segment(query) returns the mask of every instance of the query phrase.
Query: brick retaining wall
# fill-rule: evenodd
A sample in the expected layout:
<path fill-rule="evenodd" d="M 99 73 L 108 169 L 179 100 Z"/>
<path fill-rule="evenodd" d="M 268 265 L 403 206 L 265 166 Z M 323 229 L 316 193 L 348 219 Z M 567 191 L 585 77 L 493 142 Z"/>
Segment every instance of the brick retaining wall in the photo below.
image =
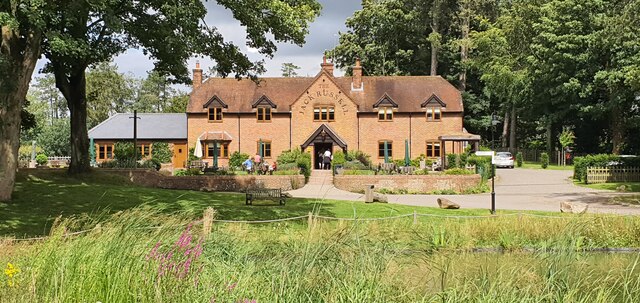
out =
<path fill-rule="evenodd" d="M 103 171 L 125 176 L 132 182 L 142 186 L 169 189 L 201 190 L 212 191 L 235 191 L 240 192 L 250 188 L 260 187 L 263 188 L 279 188 L 285 191 L 293 189 L 295 186 L 300 187 L 304 186 L 304 176 L 300 175 L 241 175 L 219 176 L 211 175 L 189 176 L 166 176 L 152 170 L 101 169 Z"/>
<path fill-rule="evenodd" d="M 384 189 L 396 191 L 401 189 L 406 190 L 410 193 L 427 193 L 435 191 L 448 190 L 453 190 L 457 192 L 462 192 L 467 189 L 477 186 L 481 180 L 481 176 L 477 174 L 472 175 L 336 175 L 334 178 L 334 186 L 340 189 L 355 192 L 362 192 L 367 184 L 374 184 L 375 190 Z"/>

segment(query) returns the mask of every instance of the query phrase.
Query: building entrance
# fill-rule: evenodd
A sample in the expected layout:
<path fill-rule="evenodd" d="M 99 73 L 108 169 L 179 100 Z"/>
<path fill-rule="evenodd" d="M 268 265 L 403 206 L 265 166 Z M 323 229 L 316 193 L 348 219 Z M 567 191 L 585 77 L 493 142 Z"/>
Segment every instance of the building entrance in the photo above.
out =
<path fill-rule="evenodd" d="M 320 143 L 316 142 L 315 144 L 314 142 L 314 148 L 313 157 L 314 169 L 322 169 L 323 167 L 323 156 L 325 152 L 325 151 L 330 150 L 332 155 L 333 153 L 333 144 L 331 143 Z"/>

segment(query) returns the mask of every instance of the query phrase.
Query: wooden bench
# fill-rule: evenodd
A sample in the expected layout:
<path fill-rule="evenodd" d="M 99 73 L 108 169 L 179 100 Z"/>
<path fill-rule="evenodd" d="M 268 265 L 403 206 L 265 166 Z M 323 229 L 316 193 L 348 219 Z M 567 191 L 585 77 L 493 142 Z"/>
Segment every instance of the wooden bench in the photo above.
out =
<path fill-rule="evenodd" d="M 286 198 L 281 189 L 248 189 L 246 192 L 246 205 L 251 205 L 254 200 L 275 200 L 279 201 L 280 205 L 284 205 Z"/>

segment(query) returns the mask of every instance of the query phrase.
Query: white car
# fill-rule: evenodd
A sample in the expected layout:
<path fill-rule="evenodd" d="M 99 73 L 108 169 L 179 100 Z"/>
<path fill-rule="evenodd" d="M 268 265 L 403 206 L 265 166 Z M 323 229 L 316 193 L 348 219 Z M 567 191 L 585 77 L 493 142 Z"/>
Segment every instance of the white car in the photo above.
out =
<path fill-rule="evenodd" d="M 494 164 L 498 167 L 503 167 L 514 168 L 514 159 L 513 155 L 509 152 L 497 152 L 494 159 Z"/>

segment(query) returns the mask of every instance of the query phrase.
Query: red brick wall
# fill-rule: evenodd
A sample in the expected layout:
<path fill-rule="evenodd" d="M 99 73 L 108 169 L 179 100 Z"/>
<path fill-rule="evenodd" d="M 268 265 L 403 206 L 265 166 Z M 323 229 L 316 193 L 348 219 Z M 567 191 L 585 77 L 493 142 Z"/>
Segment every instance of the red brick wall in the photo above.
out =
<path fill-rule="evenodd" d="M 264 176 L 260 175 L 242 176 L 210 176 L 206 175 L 196 176 L 166 176 L 151 170 L 104 169 L 104 171 L 125 176 L 133 183 L 141 186 L 170 189 L 198 190 L 217 191 L 235 191 L 240 192 L 252 187 L 275 188 L 279 188 L 283 190 L 289 190 L 294 189 L 293 186 L 304 186 L 304 176 L 300 175 L 275 175 Z"/>
<path fill-rule="evenodd" d="M 402 189 L 406 190 L 410 193 L 427 193 L 435 191 L 448 190 L 453 190 L 457 192 L 462 192 L 479 184 L 481 180 L 480 175 L 475 174 L 473 175 L 379 175 L 338 175 L 334 177 L 334 186 L 340 189 L 355 192 L 363 191 L 366 185 L 373 184 L 376 189 L 380 189 L 397 190 Z"/>

